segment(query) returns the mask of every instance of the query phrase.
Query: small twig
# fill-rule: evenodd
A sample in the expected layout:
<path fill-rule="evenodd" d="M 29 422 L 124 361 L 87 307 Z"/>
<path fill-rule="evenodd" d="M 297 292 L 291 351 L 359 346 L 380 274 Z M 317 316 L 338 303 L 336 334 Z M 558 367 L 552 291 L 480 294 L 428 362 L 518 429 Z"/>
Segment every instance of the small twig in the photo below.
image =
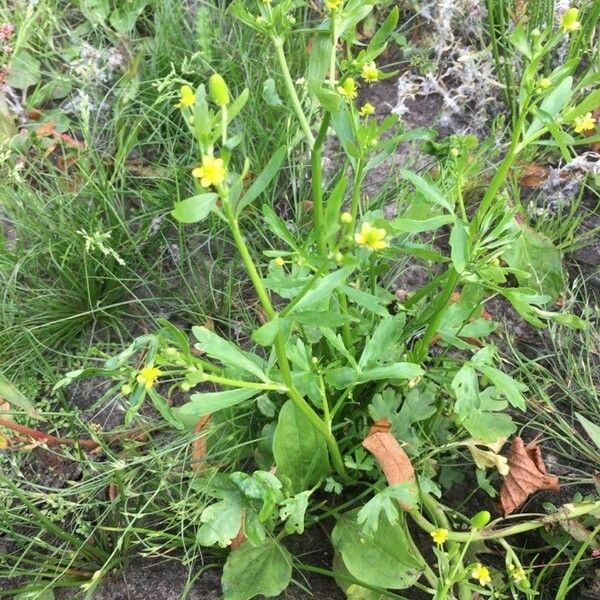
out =
<path fill-rule="evenodd" d="M 57 446 L 61 445 L 76 446 L 78 445 L 87 450 L 94 450 L 101 446 L 100 442 L 93 439 L 87 438 L 76 439 L 57 437 L 26 426 L 21 425 L 5 419 L 0 418 L 0 426 L 14 431 L 20 434 L 41 442 L 49 446 Z M 116 432 L 107 434 L 107 443 L 112 443 L 126 437 L 133 439 L 138 439 L 146 433 L 142 430 L 134 430 L 127 432 L 120 433 Z"/>

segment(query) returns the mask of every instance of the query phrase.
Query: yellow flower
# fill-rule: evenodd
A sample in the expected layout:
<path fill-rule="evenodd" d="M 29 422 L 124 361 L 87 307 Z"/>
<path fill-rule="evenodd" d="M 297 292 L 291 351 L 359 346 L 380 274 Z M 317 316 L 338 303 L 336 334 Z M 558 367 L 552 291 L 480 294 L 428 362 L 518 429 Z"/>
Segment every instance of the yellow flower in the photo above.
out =
<path fill-rule="evenodd" d="M 343 224 L 350 224 L 353 220 L 352 214 L 349 212 L 342 212 L 340 216 L 340 222 Z"/>
<path fill-rule="evenodd" d="M 346 78 L 343 83 L 336 88 L 338 92 L 348 100 L 355 98 L 357 94 L 357 86 L 355 80 L 352 78 Z"/>
<path fill-rule="evenodd" d="M 387 243 L 383 241 L 386 235 L 385 229 L 373 227 L 370 223 L 366 222 L 362 224 L 360 232 L 355 233 L 355 240 L 359 245 L 364 246 L 372 250 L 380 250 L 387 247 Z"/>
<path fill-rule="evenodd" d="M 194 93 L 191 87 L 187 85 L 183 85 L 180 90 L 180 102 L 175 106 L 178 108 L 186 107 L 190 107 L 194 105 L 196 98 Z"/>
<path fill-rule="evenodd" d="M 574 129 L 576 133 L 580 133 L 585 131 L 595 129 L 596 119 L 593 117 L 591 112 L 587 112 L 584 116 L 580 117 L 576 117 L 574 121 Z"/>
<path fill-rule="evenodd" d="M 276 265 L 280 267 L 284 266 L 285 262 L 283 258 L 281 257 L 277 257 L 273 260 Z"/>
<path fill-rule="evenodd" d="M 341 6 L 342 2 L 342 0 L 325 0 L 325 4 L 327 8 L 331 11 L 336 10 Z"/>
<path fill-rule="evenodd" d="M 364 80 L 370 83 L 379 80 L 379 72 L 374 61 L 370 61 L 363 65 L 361 75 Z"/>
<path fill-rule="evenodd" d="M 202 165 L 192 170 L 192 176 L 200 179 L 200 182 L 203 187 L 209 187 L 212 185 L 217 185 L 223 182 L 225 178 L 225 169 L 223 161 L 221 158 L 215 158 L 208 155 L 202 156 Z"/>
<path fill-rule="evenodd" d="M 148 389 L 152 388 L 155 383 L 162 373 L 158 368 L 150 365 L 145 367 L 141 369 L 136 379 L 139 384 L 144 385 L 145 388 Z"/>
<path fill-rule="evenodd" d="M 576 8 L 569 8 L 564 14 L 562 18 L 561 24 L 561 28 L 564 32 L 568 33 L 576 31 L 581 28 L 581 23 L 577 19 L 580 11 Z"/>
<path fill-rule="evenodd" d="M 478 580 L 480 585 L 484 586 L 491 582 L 491 578 L 490 573 L 488 568 L 484 566 L 480 563 L 477 563 L 471 574 L 471 577 Z"/>
<path fill-rule="evenodd" d="M 367 102 L 360 108 L 359 113 L 362 116 L 369 116 L 375 113 L 375 108 L 371 103 Z"/>
<path fill-rule="evenodd" d="M 431 532 L 429 532 L 434 542 L 438 545 L 440 545 L 446 542 L 448 538 L 448 530 L 443 528 L 438 528 Z"/>

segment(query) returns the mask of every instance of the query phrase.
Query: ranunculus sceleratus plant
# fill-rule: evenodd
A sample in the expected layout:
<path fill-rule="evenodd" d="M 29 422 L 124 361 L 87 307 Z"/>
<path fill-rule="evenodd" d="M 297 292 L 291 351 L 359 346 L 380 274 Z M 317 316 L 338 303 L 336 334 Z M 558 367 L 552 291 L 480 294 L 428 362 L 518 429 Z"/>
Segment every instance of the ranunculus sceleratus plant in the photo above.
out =
<path fill-rule="evenodd" d="M 473 138 L 456 136 L 439 161 L 438 179 L 399 168 L 410 211 L 388 220 L 362 190 L 368 173 L 396 152 L 397 145 L 418 140 L 430 143 L 436 134 L 430 128 L 405 131 L 395 115 L 377 121 L 373 101 L 357 104 L 358 91 L 387 76 L 377 64 L 399 19 L 395 7 L 368 42 L 360 41 L 356 28 L 375 6 L 363 0 L 325 0 L 322 22 L 295 34 L 295 9 L 301 4 L 292 0 L 248 2 L 236 0 L 229 10 L 271 44 L 286 105 L 296 117 L 305 153 L 310 156 L 311 227 L 295 231 L 267 204 L 259 217 L 254 206 L 290 156 L 291 147 L 274 148 L 269 161 L 250 182 L 251 157 L 242 157 L 238 144 L 244 133 L 243 108 L 251 92 L 233 93 L 218 73 L 196 89 L 183 85 L 177 105 L 197 147 L 198 164 L 190 171 L 198 193 L 176 204 L 172 215 L 183 224 L 218 217 L 226 222 L 267 320 L 251 334 L 258 350 L 242 349 L 207 326 L 193 327 L 196 351 L 190 351 L 187 335 L 168 323 L 156 334 L 142 336 L 101 370 L 119 380 L 128 406 L 126 421 L 131 423 L 146 397 L 176 429 L 192 429 L 209 414 L 225 420 L 233 406 L 254 402 L 264 421 L 264 440 L 254 459 L 262 471 L 221 474 L 209 465 L 194 474 L 215 502 L 203 511 L 196 541 L 204 546 L 233 546 L 223 573 L 224 596 L 233 600 L 280 593 L 290 582 L 292 558 L 280 540 L 319 520 L 334 517 L 335 572 L 348 595 L 417 586 L 439 600 L 505 592 L 533 598 L 527 570 L 505 538 L 599 509 L 597 504 L 567 505 L 553 516 L 506 525 L 483 512 L 472 517 L 450 514 L 440 501 L 439 458 L 463 451 L 472 456 L 484 483 L 486 468 L 506 474 L 506 461 L 496 451 L 516 429 L 506 409 L 526 410 L 525 387 L 499 368 L 496 348 L 483 342 L 496 325 L 481 310 L 488 295 L 502 295 L 528 322 L 541 327 L 548 318 L 570 326 L 583 326 L 575 316 L 545 310 L 549 298 L 538 285 L 510 287 L 509 275 L 527 276 L 508 258 L 521 241 L 523 230 L 503 189 L 516 160 L 546 135 L 566 153 L 573 134 L 590 125 L 590 109 L 598 104 L 597 91 L 572 104 L 582 86 L 573 85 L 572 64 L 544 74 L 544 55 L 574 28 L 572 11 L 560 30 L 528 33 L 519 25 L 511 39 L 526 61 L 513 134 L 473 211 L 466 211 L 463 191 L 476 165 Z M 396 298 L 382 282 L 388 267 L 407 255 L 428 263 L 436 275 L 417 292 Z M 310 37 L 310 56 L 306 72 L 291 75 L 286 57 L 286 41 L 291 34 Z M 246 242 L 243 219 L 258 219 L 274 238 L 276 249 L 257 254 Z M 506 554 L 506 571 L 495 570 L 472 552 L 483 540 L 497 545 Z M 335 135 L 343 155 L 333 173 L 323 174 L 322 149 L 328 134 Z M 450 228 L 448 256 L 414 236 L 443 227 Z M 437 564 L 429 565 L 412 538 L 415 525 L 428 533 Z M 159 391 L 166 382 L 192 394 L 184 405 L 172 408 Z M 334 507 L 328 507 L 323 494 L 339 494 L 349 489 Z M 143 352 L 143 367 L 130 367 L 132 357 Z"/>

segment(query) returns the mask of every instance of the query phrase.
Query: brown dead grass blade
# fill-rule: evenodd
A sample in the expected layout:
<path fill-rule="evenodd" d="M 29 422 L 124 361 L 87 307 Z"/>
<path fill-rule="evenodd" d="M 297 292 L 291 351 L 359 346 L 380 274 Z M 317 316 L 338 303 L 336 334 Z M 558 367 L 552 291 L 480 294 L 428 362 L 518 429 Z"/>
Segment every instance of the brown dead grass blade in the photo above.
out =
<path fill-rule="evenodd" d="M 559 477 L 548 474 L 541 455 L 541 450 L 535 441 L 526 446 L 521 438 L 517 437 L 513 440 L 508 453 L 509 474 L 505 477 L 500 493 L 500 504 L 505 515 L 510 514 L 522 506 L 530 495 L 540 490 L 559 490 Z"/>
<path fill-rule="evenodd" d="M 415 473 L 411 462 L 408 456 L 394 436 L 390 432 L 390 425 L 384 418 L 374 424 L 362 444 L 375 458 L 383 471 L 390 486 L 405 482 L 416 483 Z M 400 506 L 405 510 L 410 510 L 414 507 L 404 502 L 399 502 Z"/>

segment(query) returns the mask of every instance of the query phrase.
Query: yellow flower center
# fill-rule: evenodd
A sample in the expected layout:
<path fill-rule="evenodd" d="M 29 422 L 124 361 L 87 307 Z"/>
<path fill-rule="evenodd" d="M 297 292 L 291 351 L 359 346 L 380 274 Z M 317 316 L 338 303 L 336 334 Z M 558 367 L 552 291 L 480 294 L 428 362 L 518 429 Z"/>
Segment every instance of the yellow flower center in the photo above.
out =
<path fill-rule="evenodd" d="M 374 61 L 370 61 L 363 65 L 361 74 L 364 80 L 368 82 L 373 82 L 379 80 L 379 72 Z"/>
<path fill-rule="evenodd" d="M 595 128 L 596 120 L 590 111 L 583 116 L 575 118 L 574 123 L 574 129 L 576 133 L 580 133 L 584 131 L 591 130 Z"/>
<path fill-rule="evenodd" d="M 331 11 L 335 10 L 339 8 L 342 2 L 342 0 L 325 0 L 325 4 L 327 8 Z"/>
<path fill-rule="evenodd" d="M 141 369 L 136 379 L 139 384 L 144 385 L 145 388 L 148 389 L 152 388 L 155 383 L 162 373 L 157 367 L 151 365 L 145 367 Z"/>
<path fill-rule="evenodd" d="M 360 245 L 368 248 L 371 250 L 380 250 L 386 248 L 387 244 L 384 240 L 386 233 L 385 229 L 373 227 L 370 223 L 363 223 L 360 232 L 355 233 L 355 241 Z"/>
<path fill-rule="evenodd" d="M 190 107 L 194 105 L 196 98 L 194 93 L 191 87 L 187 85 L 181 86 L 180 95 L 180 102 L 176 106 L 180 108 L 183 107 Z"/>
<path fill-rule="evenodd" d="M 226 174 L 224 164 L 222 158 L 217 158 L 206 155 L 202 157 L 202 166 L 195 168 L 192 172 L 193 176 L 200 179 L 200 182 L 203 187 L 209 187 L 212 185 L 217 185 L 223 182 Z"/>

